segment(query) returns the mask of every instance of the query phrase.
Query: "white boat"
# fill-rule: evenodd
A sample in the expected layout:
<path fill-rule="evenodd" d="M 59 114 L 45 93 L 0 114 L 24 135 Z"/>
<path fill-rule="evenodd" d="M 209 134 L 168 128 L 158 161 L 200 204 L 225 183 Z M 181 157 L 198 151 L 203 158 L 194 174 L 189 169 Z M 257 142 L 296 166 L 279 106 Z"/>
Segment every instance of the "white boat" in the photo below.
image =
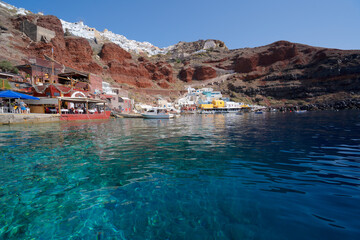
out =
<path fill-rule="evenodd" d="M 157 108 L 155 108 L 141 114 L 144 118 L 151 119 L 169 119 L 174 117 L 174 115 L 169 113 L 167 109 Z"/>

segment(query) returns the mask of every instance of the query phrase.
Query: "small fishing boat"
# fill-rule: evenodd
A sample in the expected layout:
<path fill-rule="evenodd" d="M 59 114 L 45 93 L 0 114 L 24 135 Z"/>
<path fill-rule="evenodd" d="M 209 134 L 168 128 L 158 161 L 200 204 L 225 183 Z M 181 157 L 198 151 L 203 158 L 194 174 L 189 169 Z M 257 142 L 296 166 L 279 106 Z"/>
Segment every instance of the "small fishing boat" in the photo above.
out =
<path fill-rule="evenodd" d="M 137 113 L 118 113 L 117 115 L 124 118 L 143 118 L 143 116 L 141 114 Z"/>
<path fill-rule="evenodd" d="M 306 110 L 297 110 L 293 112 L 297 113 L 304 113 L 308 111 Z"/>
<path fill-rule="evenodd" d="M 146 112 L 141 114 L 144 118 L 149 119 L 169 119 L 174 117 L 174 114 L 169 113 L 167 109 L 161 108 L 154 108 Z"/>

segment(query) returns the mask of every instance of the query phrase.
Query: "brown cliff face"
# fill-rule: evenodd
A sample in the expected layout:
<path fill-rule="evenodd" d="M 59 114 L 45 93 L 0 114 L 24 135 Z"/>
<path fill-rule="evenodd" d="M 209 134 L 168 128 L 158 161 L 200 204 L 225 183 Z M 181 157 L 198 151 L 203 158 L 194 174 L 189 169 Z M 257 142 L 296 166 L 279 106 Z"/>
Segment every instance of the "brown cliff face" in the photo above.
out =
<path fill-rule="evenodd" d="M 114 80 L 119 83 L 124 83 L 128 84 L 142 88 L 148 88 L 154 86 L 150 79 L 150 75 L 146 68 L 139 64 L 133 60 L 131 54 L 127 52 L 117 45 L 112 43 L 105 43 L 102 48 L 100 54 L 99 54 L 103 62 L 107 64 L 109 73 Z"/>
<path fill-rule="evenodd" d="M 188 43 L 180 42 L 168 54 L 158 57 L 144 57 L 136 58 L 114 43 L 107 43 L 103 45 L 91 45 L 88 40 L 76 37 L 65 37 L 60 20 L 54 16 L 29 15 L 12 17 L 0 15 L 1 26 L 5 26 L 8 37 L 0 36 L 0 40 L 6 44 L 0 45 L 3 59 L 9 59 L 20 64 L 25 57 L 51 57 L 53 48 L 55 60 L 69 67 L 82 71 L 100 74 L 106 77 L 110 77 L 118 83 L 125 83 L 141 88 L 181 88 L 185 84 L 197 80 L 194 84 L 203 85 L 205 80 L 214 79 L 215 87 L 236 100 L 250 99 L 261 104 L 269 104 L 292 101 L 322 101 L 326 98 L 340 99 L 344 96 L 360 96 L 360 50 L 347 51 L 313 47 L 301 44 L 282 41 L 260 47 L 228 50 L 223 42 L 216 40 L 200 40 L 196 42 Z M 34 42 L 19 31 L 21 22 L 25 19 L 42 27 L 55 31 L 56 37 L 49 42 Z M 217 76 L 230 75 L 227 79 L 217 82 Z"/>
<path fill-rule="evenodd" d="M 256 55 L 252 55 L 254 56 L 242 57 L 237 57 L 234 62 L 234 70 L 239 73 L 248 73 L 256 70 L 256 68 L 258 65 L 258 56 Z"/>
<path fill-rule="evenodd" d="M 82 38 L 70 37 L 66 37 L 65 40 L 65 44 L 69 57 L 69 61 L 71 65 L 75 68 L 80 69 L 84 71 L 93 73 L 101 75 L 103 68 L 93 61 L 92 54 L 92 49 L 87 40 Z"/>
<path fill-rule="evenodd" d="M 161 81 L 159 81 L 158 84 L 161 88 L 168 89 L 170 86 L 168 82 L 163 80 Z"/>
<path fill-rule="evenodd" d="M 273 44 L 266 50 L 255 53 L 246 53 L 239 56 L 235 57 L 234 62 L 234 70 L 239 73 L 248 73 L 256 70 L 261 67 L 267 67 L 274 64 L 278 62 L 283 62 L 280 64 L 286 64 L 293 58 L 299 55 L 296 44 L 284 41 L 280 41 Z"/>
<path fill-rule="evenodd" d="M 92 49 L 86 39 L 82 38 L 66 37 L 65 42 L 66 49 L 70 56 L 72 62 L 76 63 L 80 63 L 82 62 L 87 63 L 92 61 Z"/>
<path fill-rule="evenodd" d="M 28 38 L 24 38 L 24 44 L 28 45 L 24 47 L 19 46 L 19 49 L 29 56 L 32 57 L 44 58 L 45 56 L 52 57 L 52 49 L 54 58 L 57 62 L 61 63 L 68 67 L 76 69 L 80 71 L 85 71 L 98 74 L 102 72 L 102 67 L 93 61 L 92 56 L 93 52 L 89 43 L 86 39 L 75 37 L 64 37 L 64 34 L 60 20 L 57 17 L 53 16 L 28 15 L 18 17 L 13 20 L 14 26 L 18 29 L 20 29 L 20 25 L 22 21 L 26 20 L 45 28 L 54 31 L 56 35 L 49 43 L 41 42 L 33 42 Z"/>
<path fill-rule="evenodd" d="M 195 70 L 193 77 L 193 79 L 202 80 L 206 80 L 211 79 L 216 77 L 216 69 L 215 71 L 212 67 L 204 66 L 198 66 L 200 67 L 196 67 Z"/>
<path fill-rule="evenodd" d="M 186 66 L 188 67 L 183 68 L 179 73 L 179 78 L 183 81 L 189 83 L 193 82 L 192 81 L 195 70 L 194 68 L 190 67 Z"/>
<path fill-rule="evenodd" d="M 169 64 L 165 62 L 159 62 L 155 63 L 155 64 L 145 60 L 142 60 L 142 66 L 144 66 L 148 71 L 151 77 L 151 79 L 156 81 L 165 80 L 168 82 L 172 83 L 174 82 L 173 75 L 173 70 L 170 64 Z"/>
<path fill-rule="evenodd" d="M 269 105 L 289 103 L 298 103 L 305 104 L 328 99 L 342 99 L 346 96 L 350 98 L 360 96 L 360 50 L 347 51 L 335 49 L 320 48 L 284 41 L 280 41 L 261 47 L 240 49 L 225 51 L 209 51 L 189 56 L 182 59 L 183 64 L 178 75 L 180 80 L 189 83 L 195 79 L 200 80 L 205 80 L 215 76 L 214 71 L 206 71 L 208 66 L 218 72 L 218 76 L 229 74 L 227 77 L 207 83 L 238 101 L 243 101 Z M 201 66 L 201 71 L 195 68 Z"/>
<path fill-rule="evenodd" d="M 137 86 L 143 88 L 149 88 L 154 86 L 154 83 L 164 88 L 169 88 L 169 84 L 165 83 L 164 80 L 168 82 L 174 82 L 173 75 L 173 71 L 171 65 L 165 62 L 161 62 L 153 63 L 149 61 L 145 58 L 141 57 L 136 61 L 132 58 L 131 54 L 127 52 L 117 45 L 112 43 L 105 43 L 99 55 L 104 62 L 109 66 L 109 71 L 113 79 L 119 83 L 125 83 Z"/>
<path fill-rule="evenodd" d="M 20 24 L 25 20 L 32 22 L 37 25 L 53 31 L 57 34 L 49 43 L 41 42 L 34 42 L 26 37 L 20 41 L 21 45 L 17 46 L 19 50 L 23 51 L 25 55 L 42 58 L 46 56 L 51 57 L 53 52 L 54 59 L 68 67 L 78 70 L 112 77 L 116 82 L 129 84 L 141 88 L 150 88 L 156 85 L 166 88 L 170 88 L 168 83 L 174 83 L 173 72 L 172 66 L 166 62 L 158 62 L 154 63 L 147 61 L 137 61 L 132 58 L 131 54 L 126 51 L 114 43 L 104 43 L 99 54 L 101 64 L 106 67 L 101 66 L 94 59 L 94 55 L 93 50 L 87 39 L 76 37 L 65 37 L 60 20 L 54 16 L 48 16 L 30 15 L 17 17 L 13 20 L 13 24 L 16 29 L 20 29 Z"/>
<path fill-rule="evenodd" d="M 113 43 L 105 43 L 103 46 L 99 55 L 103 61 L 107 62 L 109 61 L 116 60 L 121 63 L 122 62 L 126 61 L 124 60 L 132 59 L 132 58 L 131 54 L 126 51 L 119 46 Z"/>
<path fill-rule="evenodd" d="M 257 100 L 261 104 L 266 104 L 271 105 L 283 102 L 295 101 L 295 104 L 305 104 L 328 99 L 337 99 L 347 97 L 351 98 L 360 95 L 360 51 L 356 50 L 347 51 L 334 49 L 317 48 L 309 46 L 281 41 L 260 48 L 256 48 L 251 52 L 237 50 L 237 55 L 233 59 L 233 68 L 237 73 L 230 78 L 227 83 L 222 85 L 222 89 L 230 94 L 245 97 L 249 97 Z"/>
<path fill-rule="evenodd" d="M 144 88 L 152 87 L 153 83 L 152 82 L 149 78 L 149 75 L 146 69 L 139 67 L 136 65 L 128 63 L 122 64 L 115 60 L 112 61 L 108 63 L 109 68 L 109 72 L 111 76 L 116 82 L 120 83 L 124 83 L 139 87 Z"/>
<path fill-rule="evenodd" d="M 259 55 L 258 65 L 263 66 L 268 66 L 280 61 L 287 61 L 299 54 L 298 53 L 296 44 L 284 41 L 280 41 L 273 44 L 272 45 L 268 50 L 260 54 Z"/>
<path fill-rule="evenodd" d="M 64 38 L 64 34 L 61 22 L 56 16 L 51 15 L 48 15 L 44 16 L 38 16 L 37 21 L 36 19 L 36 24 L 41 27 L 51 30 L 55 32 L 56 36 L 59 40 L 62 40 Z"/>
<path fill-rule="evenodd" d="M 216 70 L 211 67 L 207 66 L 200 66 L 192 67 L 186 66 L 188 67 L 184 67 L 179 73 L 179 77 L 181 80 L 189 83 L 193 81 L 191 80 L 206 80 L 214 78 L 217 76 Z"/>

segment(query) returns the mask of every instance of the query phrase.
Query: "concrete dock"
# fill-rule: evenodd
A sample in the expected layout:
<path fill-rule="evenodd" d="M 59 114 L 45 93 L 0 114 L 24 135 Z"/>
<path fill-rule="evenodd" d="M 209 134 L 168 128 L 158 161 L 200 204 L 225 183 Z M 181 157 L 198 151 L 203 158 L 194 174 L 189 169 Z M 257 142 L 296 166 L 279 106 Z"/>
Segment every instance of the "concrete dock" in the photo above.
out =
<path fill-rule="evenodd" d="M 7 113 L 3 114 L 0 114 L 0 125 L 16 124 L 27 123 L 39 123 L 52 122 L 56 122 L 60 121 L 60 115 L 58 114 L 18 114 Z"/>

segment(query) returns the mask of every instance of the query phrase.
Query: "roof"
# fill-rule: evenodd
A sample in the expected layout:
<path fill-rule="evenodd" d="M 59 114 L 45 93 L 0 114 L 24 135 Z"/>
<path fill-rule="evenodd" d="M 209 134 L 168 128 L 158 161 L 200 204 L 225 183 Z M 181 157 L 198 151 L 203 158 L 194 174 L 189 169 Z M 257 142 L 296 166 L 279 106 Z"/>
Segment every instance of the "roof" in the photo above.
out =
<path fill-rule="evenodd" d="M 63 77 L 81 77 L 88 78 L 88 74 L 77 71 L 76 72 L 74 71 L 72 72 L 70 72 L 58 74 L 58 76 Z"/>
<path fill-rule="evenodd" d="M 76 82 L 75 84 L 75 88 L 87 88 L 88 84 L 84 82 Z"/>
<path fill-rule="evenodd" d="M 54 66 L 54 68 L 59 70 L 60 72 L 62 68 L 63 68 L 61 64 L 47 60 L 39 58 L 33 58 L 26 60 L 26 63 L 22 65 L 18 65 L 17 67 L 27 67 L 34 66 L 39 67 L 52 68 L 53 64 Z"/>
<path fill-rule="evenodd" d="M 41 100 L 25 100 L 24 102 L 28 104 L 35 105 L 40 105 L 44 104 L 49 105 L 58 105 L 58 99 L 54 98 L 39 97 L 41 98 L 38 98 Z"/>
<path fill-rule="evenodd" d="M 106 98 L 114 98 L 112 97 L 116 96 L 116 94 L 112 95 L 106 94 L 101 95 L 104 96 Z"/>
<path fill-rule="evenodd" d="M 61 92 L 63 93 L 68 92 L 71 90 L 72 90 L 72 88 L 59 84 L 52 84 L 48 86 L 52 89 L 51 90 L 55 91 L 54 90 L 56 89 Z"/>
<path fill-rule="evenodd" d="M 0 76 L 14 77 L 18 78 L 22 78 L 22 76 L 17 74 L 8 73 L 6 72 L 1 72 L 0 70 Z"/>
<path fill-rule="evenodd" d="M 62 101 L 71 102 L 86 103 L 86 102 L 91 103 L 106 103 L 106 101 L 98 99 L 82 98 L 62 97 L 58 97 L 58 99 Z"/>
<path fill-rule="evenodd" d="M 126 100 L 131 100 L 129 98 L 125 97 L 120 97 L 121 99 Z"/>
<path fill-rule="evenodd" d="M 39 98 L 17 92 L 9 90 L 5 90 L 7 91 L 1 91 L 0 93 L 0 97 L 3 98 L 7 98 L 24 99 L 30 99 L 39 100 Z"/>

